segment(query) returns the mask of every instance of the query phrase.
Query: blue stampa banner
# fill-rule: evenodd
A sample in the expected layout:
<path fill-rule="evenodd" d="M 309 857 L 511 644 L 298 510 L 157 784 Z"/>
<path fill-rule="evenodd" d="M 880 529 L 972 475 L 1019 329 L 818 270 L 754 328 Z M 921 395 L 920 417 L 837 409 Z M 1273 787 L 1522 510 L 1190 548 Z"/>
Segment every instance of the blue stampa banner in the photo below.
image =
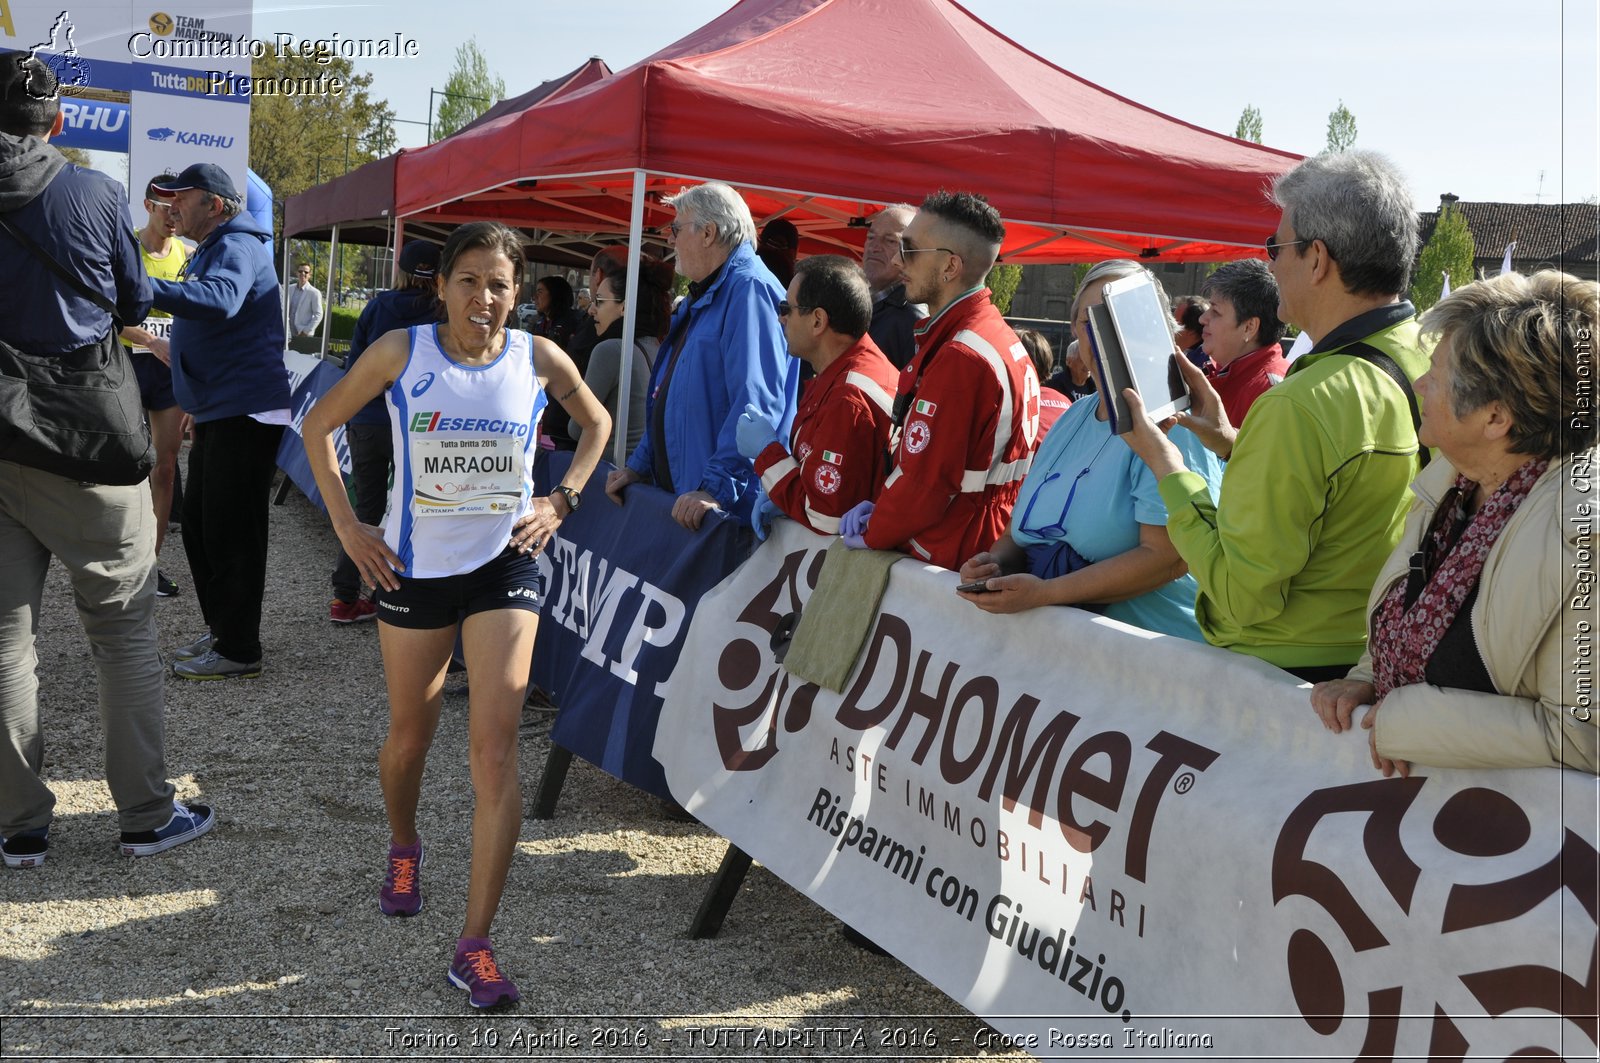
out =
<path fill-rule="evenodd" d="M 604 482 L 613 467 L 603 462 L 586 485 L 580 509 L 568 517 L 540 560 L 546 588 L 531 677 L 561 707 L 551 733 L 552 741 L 630 784 L 662 797 L 670 796 L 661 765 L 652 755 L 664 685 L 675 666 L 694 612 L 702 596 L 742 563 L 755 546 L 747 524 L 712 512 L 697 533 L 686 530 L 670 518 L 674 495 L 643 484 L 630 487 L 620 508 L 605 495 Z M 547 491 L 562 479 L 571 462 L 570 453 L 554 453 L 536 489 Z"/>
<path fill-rule="evenodd" d="M 277 465 L 302 491 L 313 504 L 327 511 L 311 471 L 301 435 L 304 417 L 314 403 L 324 395 L 342 376 L 342 371 L 333 365 L 318 358 L 298 352 L 286 351 L 284 357 L 291 390 L 291 431 L 284 433 L 277 458 Z M 334 443 L 341 473 L 347 477 L 351 470 L 350 454 L 343 425 L 334 431 Z"/>

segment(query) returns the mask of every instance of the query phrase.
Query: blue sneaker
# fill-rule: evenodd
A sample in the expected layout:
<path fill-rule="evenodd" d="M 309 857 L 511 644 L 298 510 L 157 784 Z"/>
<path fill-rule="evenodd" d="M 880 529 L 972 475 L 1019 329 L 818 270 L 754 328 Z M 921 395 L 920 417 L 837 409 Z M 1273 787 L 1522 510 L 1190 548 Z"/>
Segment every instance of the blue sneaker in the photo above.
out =
<path fill-rule="evenodd" d="M 215 824 L 214 811 L 208 806 L 197 804 L 190 806 L 174 800 L 172 816 L 164 826 L 155 830 L 139 832 L 122 832 L 120 844 L 122 855 L 139 857 L 155 855 L 207 833 Z"/>
<path fill-rule="evenodd" d="M 20 831 L 8 838 L 0 839 L 0 854 L 6 867 L 13 868 L 27 868 L 40 866 L 45 861 L 48 849 L 48 827 Z"/>
<path fill-rule="evenodd" d="M 172 666 L 172 674 L 179 678 L 194 681 L 208 681 L 260 677 L 263 663 L 259 659 L 253 662 L 241 662 L 224 657 L 214 648 L 197 657 L 176 661 Z"/>
<path fill-rule="evenodd" d="M 194 641 L 170 652 L 168 661 L 175 662 L 195 659 L 203 655 L 212 649 L 214 640 L 212 633 L 208 631 Z"/>

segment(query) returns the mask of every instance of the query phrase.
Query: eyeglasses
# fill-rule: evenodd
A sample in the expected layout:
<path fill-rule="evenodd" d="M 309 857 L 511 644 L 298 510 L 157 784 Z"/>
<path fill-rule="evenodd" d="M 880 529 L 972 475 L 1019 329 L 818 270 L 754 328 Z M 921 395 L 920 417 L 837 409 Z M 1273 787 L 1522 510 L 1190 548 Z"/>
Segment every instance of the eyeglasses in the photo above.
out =
<path fill-rule="evenodd" d="M 1291 247 L 1310 242 L 1306 239 L 1284 242 L 1276 242 L 1276 233 L 1266 239 L 1264 247 L 1269 259 L 1274 261 L 1279 257 L 1279 253 L 1282 248 Z"/>
<path fill-rule="evenodd" d="M 944 247 L 937 247 L 917 248 L 903 237 L 899 241 L 898 251 L 899 255 L 904 258 L 917 253 L 935 251 L 956 255 L 958 254 L 952 249 Z"/>
<path fill-rule="evenodd" d="M 780 302 L 777 306 L 777 312 L 780 319 L 788 317 L 792 311 L 796 311 L 800 313 L 809 313 L 816 309 L 815 307 L 793 306 L 786 300 Z"/>
<path fill-rule="evenodd" d="M 1028 523 L 1035 504 L 1043 493 L 1043 489 L 1062 476 L 1060 472 L 1051 472 L 1030 499 L 1024 511 L 1018 526 L 1023 533 L 1044 540 L 1051 540 L 1064 537 L 1066 520 L 1071 508 L 1079 481 L 1092 470 L 1087 466 L 1078 472 L 1072 480 L 1060 513 L 1055 522 L 1041 527 L 1029 527 Z"/>
<path fill-rule="evenodd" d="M 698 228 L 698 224 L 690 221 L 674 220 L 668 227 L 674 240 L 677 239 L 681 231 L 687 228 L 692 231 Z"/>
<path fill-rule="evenodd" d="M 595 304 L 606 303 L 621 303 L 626 300 L 619 298 L 594 296 L 590 301 Z"/>

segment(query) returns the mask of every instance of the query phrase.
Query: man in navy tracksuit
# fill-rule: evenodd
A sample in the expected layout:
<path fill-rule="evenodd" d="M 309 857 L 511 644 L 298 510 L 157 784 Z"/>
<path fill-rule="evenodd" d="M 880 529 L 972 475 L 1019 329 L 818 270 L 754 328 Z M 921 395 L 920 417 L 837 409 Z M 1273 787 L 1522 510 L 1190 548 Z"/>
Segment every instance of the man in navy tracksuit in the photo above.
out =
<path fill-rule="evenodd" d="M 260 620 L 265 581 L 270 486 L 283 427 L 290 423 L 290 393 L 283 359 L 284 335 L 279 285 L 268 247 L 272 235 L 241 210 L 243 201 L 225 170 L 211 163 L 188 166 L 171 184 L 152 186 L 169 203 L 177 233 L 198 242 L 183 282 L 151 280 L 155 306 L 174 315 L 170 346 L 175 396 L 195 423 L 185 482 L 183 533 L 191 574 L 208 630 L 200 639 L 174 652 L 174 675 L 193 680 L 255 677 L 261 673 Z"/>

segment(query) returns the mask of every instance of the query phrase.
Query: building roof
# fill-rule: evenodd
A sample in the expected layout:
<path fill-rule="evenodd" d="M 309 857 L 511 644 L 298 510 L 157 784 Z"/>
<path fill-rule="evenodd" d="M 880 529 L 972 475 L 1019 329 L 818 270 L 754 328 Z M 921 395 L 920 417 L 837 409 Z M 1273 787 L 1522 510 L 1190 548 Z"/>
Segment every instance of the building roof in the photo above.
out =
<path fill-rule="evenodd" d="M 1507 245 L 1515 241 L 1513 260 L 1559 264 L 1596 263 L 1600 256 L 1600 207 L 1592 203 L 1549 204 L 1527 203 L 1462 202 L 1453 206 L 1465 219 L 1473 236 L 1476 259 L 1500 259 Z M 1420 214 L 1422 242 L 1431 237 L 1438 216 L 1438 211 Z"/>

